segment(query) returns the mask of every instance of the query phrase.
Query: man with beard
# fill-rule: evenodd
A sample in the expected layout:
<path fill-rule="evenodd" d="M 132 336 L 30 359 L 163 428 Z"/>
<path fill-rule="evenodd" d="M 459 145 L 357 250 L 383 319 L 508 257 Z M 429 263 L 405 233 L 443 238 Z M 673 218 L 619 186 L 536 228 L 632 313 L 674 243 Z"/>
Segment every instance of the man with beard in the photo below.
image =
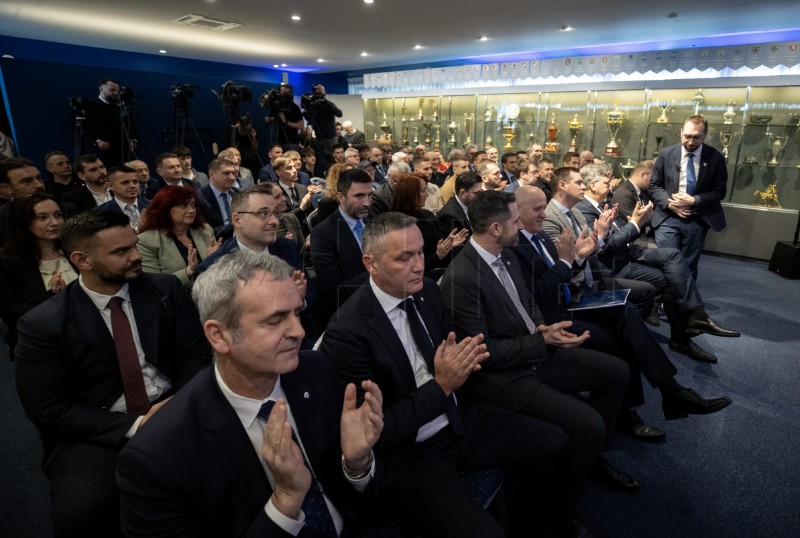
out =
<path fill-rule="evenodd" d="M 111 211 L 87 211 L 65 221 L 61 239 L 67 255 L 81 276 L 60 293 L 20 318 L 16 370 L 17 391 L 26 414 L 39 429 L 44 449 L 43 470 L 50 479 L 56 536 L 120 535 L 119 506 L 114 474 L 117 453 L 162 404 L 209 362 L 210 354 L 194 304 L 175 276 L 143 273 L 136 235 L 125 214 Z"/>
<path fill-rule="evenodd" d="M 97 98 L 90 100 L 87 108 L 86 129 L 88 140 L 93 151 L 96 151 L 108 166 L 115 166 L 121 164 L 128 159 L 129 150 L 133 150 L 136 141 L 130 138 L 130 133 L 124 132 L 121 113 L 119 105 L 120 86 L 117 81 L 110 79 L 101 79 L 99 87 L 99 94 Z"/>
<path fill-rule="evenodd" d="M 112 196 L 108 188 L 107 171 L 103 161 L 95 155 L 87 154 L 79 157 L 75 162 L 75 170 L 80 180 L 84 183 L 83 188 L 75 189 L 64 195 L 62 201 L 76 205 L 79 211 L 87 211 L 111 200 Z"/>

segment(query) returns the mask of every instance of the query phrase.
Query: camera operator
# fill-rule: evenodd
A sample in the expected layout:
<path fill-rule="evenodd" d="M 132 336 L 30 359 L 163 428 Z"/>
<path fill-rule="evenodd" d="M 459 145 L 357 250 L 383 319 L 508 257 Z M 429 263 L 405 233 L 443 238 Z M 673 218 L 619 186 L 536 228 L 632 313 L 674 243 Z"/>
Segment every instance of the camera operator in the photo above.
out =
<path fill-rule="evenodd" d="M 271 90 L 266 96 L 268 112 L 266 118 L 268 126 L 272 128 L 272 133 L 267 142 L 275 142 L 285 147 L 289 145 L 298 147 L 300 139 L 300 129 L 304 127 L 303 117 L 299 106 L 293 102 L 293 87 L 282 82 L 278 89 Z"/>
<path fill-rule="evenodd" d="M 325 88 L 322 84 L 312 85 L 313 93 L 303 95 L 301 102 L 303 106 L 305 118 L 314 129 L 317 139 L 324 144 L 325 152 L 329 153 L 333 145 L 337 141 L 336 122 L 336 118 L 342 117 L 343 113 L 333 102 L 327 100 Z"/>
<path fill-rule="evenodd" d="M 100 81 L 98 97 L 89 101 L 86 110 L 86 133 L 90 148 L 89 152 L 97 155 L 109 167 L 117 166 L 129 159 L 129 152 L 135 149 L 136 142 L 131 132 L 125 132 L 119 103 L 120 95 L 120 85 L 116 80 L 106 78 Z"/>

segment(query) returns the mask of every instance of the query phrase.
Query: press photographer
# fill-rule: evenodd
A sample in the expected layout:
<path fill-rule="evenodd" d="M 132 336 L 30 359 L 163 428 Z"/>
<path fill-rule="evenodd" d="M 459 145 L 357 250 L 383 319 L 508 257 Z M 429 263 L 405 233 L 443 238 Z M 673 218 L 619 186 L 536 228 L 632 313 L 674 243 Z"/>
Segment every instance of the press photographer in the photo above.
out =
<path fill-rule="evenodd" d="M 326 95 L 325 88 L 322 84 L 312 85 L 312 92 L 304 94 L 301 99 L 301 105 L 304 117 L 313 128 L 316 135 L 317 140 L 324 143 L 325 153 L 330 153 L 332 146 L 336 141 L 336 118 L 342 117 L 343 113 L 333 102 L 327 100 Z"/>
<path fill-rule="evenodd" d="M 300 131 L 304 126 L 302 113 L 299 106 L 294 103 L 292 86 L 282 83 L 277 87 L 261 95 L 260 105 L 268 111 L 265 118 L 267 125 L 267 142 L 280 144 L 284 146 L 291 145 L 297 147 L 300 140 Z"/>

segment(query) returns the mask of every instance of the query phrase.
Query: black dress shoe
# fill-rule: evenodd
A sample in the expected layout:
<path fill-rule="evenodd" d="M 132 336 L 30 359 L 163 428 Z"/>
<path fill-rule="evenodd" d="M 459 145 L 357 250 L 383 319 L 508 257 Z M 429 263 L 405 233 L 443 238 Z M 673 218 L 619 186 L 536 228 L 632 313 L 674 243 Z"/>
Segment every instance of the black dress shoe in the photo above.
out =
<path fill-rule="evenodd" d="M 740 333 L 735 331 L 724 328 L 718 325 L 710 318 L 701 319 L 695 318 L 689 318 L 687 321 L 687 328 L 696 330 L 700 332 L 722 337 L 740 337 Z"/>
<path fill-rule="evenodd" d="M 615 468 L 604 458 L 598 457 L 590 473 L 590 477 L 596 480 L 610 489 L 614 489 L 628 493 L 639 493 L 640 487 L 635 478 Z"/>
<path fill-rule="evenodd" d="M 621 413 L 617 423 L 617 428 L 621 431 L 639 440 L 652 442 L 665 440 L 665 435 L 664 431 L 656 427 L 646 424 L 634 409 L 630 409 Z"/>
<path fill-rule="evenodd" d="M 654 326 L 658 326 L 661 324 L 658 312 L 658 307 L 654 305 L 650 312 L 644 321 L 650 325 Z"/>
<path fill-rule="evenodd" d="M 687 339 L 685 343 L 670 339 L 668 345 L 671 350 L 678 352 L 698 361 L 714 364 L 717 363 L 717 357 L 701 348 L 701 347 L 690 340 Z"/>
<path fill-rule="evenodd" d="M 725 408 L 733 402 L 729 397 L 723 397 L 711 399 L 705 399 L 693 390 L 688 388 L 681 387 L 677 392 L 666 392 L 662 394 L 662 407 L 666 420 L 671 420 L 685 418 L 690 414 L 710 414 Z"/>

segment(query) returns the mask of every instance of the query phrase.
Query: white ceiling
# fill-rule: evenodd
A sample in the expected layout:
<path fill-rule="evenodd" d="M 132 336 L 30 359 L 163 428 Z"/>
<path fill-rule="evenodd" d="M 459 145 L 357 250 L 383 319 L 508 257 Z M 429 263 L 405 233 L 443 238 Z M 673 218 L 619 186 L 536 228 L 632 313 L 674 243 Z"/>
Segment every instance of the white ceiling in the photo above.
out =
<path fill-rule="evenodd" d="M 516 0 L 478 2 L 415 0 L 376 0 L 369 6 L 361 0 L 299 0 L 260 2 L 252 0 L 4 0 L 0 5 L 0 35 L 152 54 L 164 48 L 169 56 L 265 67 L 287 63 L 286 71 L 349 72 L 379 67 L 426 63 L 456 59 L 505 60 L 508 53 L 555 55 L 678 48 L 703 45 L 765 42 L 800 38 L 800 9 L 797 0 L 729 0 L 700 3 L 695 0 L 622 0 L 607 4 L 592 0 L 575 0 L 566 3 Z M 239 28 L 222 32 L 176 24 L 170 21 L 191 13 L 228 19 L 243 24 Z M 570 32 L 559 31 L 564 24 L 575 28 Z M 677 18 L 666 17 L 672 11 L 679 13 Z M 289 18 L 295 14 L 302 18 L 296 22 Z"/>

